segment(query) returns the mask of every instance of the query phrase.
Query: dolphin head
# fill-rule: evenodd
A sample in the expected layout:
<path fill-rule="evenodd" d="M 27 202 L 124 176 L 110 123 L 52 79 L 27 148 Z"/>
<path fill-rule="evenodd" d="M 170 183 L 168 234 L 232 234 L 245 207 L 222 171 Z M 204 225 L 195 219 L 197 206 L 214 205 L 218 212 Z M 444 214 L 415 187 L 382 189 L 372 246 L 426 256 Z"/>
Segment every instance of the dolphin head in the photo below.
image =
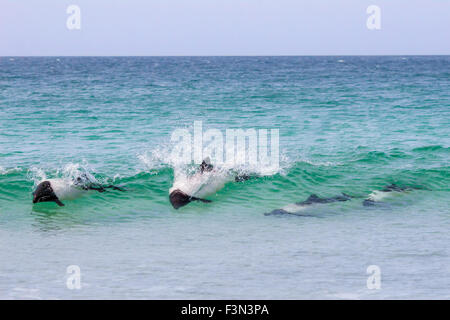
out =
<path fill-rule="evenodd" d="M 60 206 L 64 206 L 58 198 L 54 192 L 50 182 L 48 181 L 44 181 L 39 184 L 36 189 L 33 193 L 33 204 L 39 203 L 42 202 L 55 202 Z"/>
<path fill-rule="evenodd" d="M 186 205 L 192 201 L 192 197 L 191 197 L 185 193 L 178 189 L 177 189 L 170 193 L 169 198 L 172 205 L 175 209 L 177 209 Z"/>

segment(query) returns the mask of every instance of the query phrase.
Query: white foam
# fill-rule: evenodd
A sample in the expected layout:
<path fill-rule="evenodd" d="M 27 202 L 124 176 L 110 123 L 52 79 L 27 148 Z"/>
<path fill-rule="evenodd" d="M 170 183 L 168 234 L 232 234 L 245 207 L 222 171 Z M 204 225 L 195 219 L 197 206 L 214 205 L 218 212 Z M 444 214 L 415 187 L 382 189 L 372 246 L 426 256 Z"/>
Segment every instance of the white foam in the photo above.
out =
<path fill-rule="evenodd" d="M 308 207 L 304 205 L 290 204 L 289 204 L 285 206 L 281 208 L 281 209 L 290 213 L 296 213 L 304 210 Z"/>
<path fill-rule="evenodd" d="M 233 180 L 231 175 L 224 171 L 215 169 L 209 172 L 200 173 L 200 172 L 193 175 L 189 175 L 184 172 L 176 171 L 173 185 L 169 192 L 170 193 L 175 190 L 178 189 L 187 194 L 191 196 L 202 198 L 214 194 L 219 190 L 224 187 L 226 183 Z"/>
<path fill-rule="evenodd" d="M 5 175 L 15 171 L 21 171 L 21 169 L 16 167 L 14 168 L 5 169 L 4 167 L 0 166 L 0 175 Z"/>
<path fill-rule="evenodd" d="M 31 180 L 33 180 L 35 185 L 36 185 L 40 182 L 47 179 L 47 176 L 44 170 L 40 168 L 36 167 L 31 167 L 29 170 L 28 175 Z"/>
<path fill-rule="evenodd" d="M 81 184 L 86 183 L 101 183 L 94 176 L 91 172 L 93 171 L 85 160 L 81 163 L 69 163 L 65 165 L 61 168 L 54 169 L 53 172 L 48 172 L 42 168 L 36 167 L 31 167 L 28 172 L 28 177 L 34 181 L 35 186 L 41 182 L 45 180 L 54 179 L 61 179 L 69 181 L 76 181 L 77 179 L 81 179 Z"/>
<path fill-rule="evenodd" d="M 137 155 L 138 160 L 143 164 L 145 169 L 151 172 L 158 169 L 170 167 L 177 171 L 179 169 L 191 172 L 195 172 L 197 169 L 199 164 L 195 165 L 186 163 L 178 156 L 171 151 L 171 144 L 167 143 L 158 146 L 153 149 Z M 286 156 L 285 152 L 280 152 L 280 164 L 260 164 L 262 163 L 251 164 L 247 162 L 243 164 L 230 163 L 225 161 L 220 163 L 216 161 L 215 157 L 204 154 L 204 158 L 210 157 L 212 165 L 219 170 L 228 171 L 234 171 L 235 173 L 251 175 L 265 176 L 269 176 L 277 174 L 285 174 L 287 169 L 294 163 Z"/>
<path fill-rule="evenodd" d="M 369 194 L 368 199 L 370 200 L 377 201 L 381 201 L 384 199 L 394 197 L 402 194 L 401 192 L 393 191 L 388 192 L 384 191 L 376 190 Z"/>

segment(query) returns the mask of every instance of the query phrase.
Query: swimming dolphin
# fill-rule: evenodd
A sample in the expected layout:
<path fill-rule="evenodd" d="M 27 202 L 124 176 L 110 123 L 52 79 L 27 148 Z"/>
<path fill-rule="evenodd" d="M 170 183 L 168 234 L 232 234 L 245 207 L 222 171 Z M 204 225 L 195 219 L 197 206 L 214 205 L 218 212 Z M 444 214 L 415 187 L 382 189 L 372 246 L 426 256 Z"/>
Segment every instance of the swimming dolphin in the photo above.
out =
<path fill-rule="evenodd" d="M 363 202 L 363 206 L 376 206 L 374 205 L 385 203 L 380 200 L 382 200 L 390 196 L 392 196 L 396 195 L 400 193 L 407 192 L 420 189 L 421 188 L 406 187 L 402 187 L 395 184 L 391 184 L 386 186 L 382 189 L 373 191 Z"/>
<path fill-rule="evenodd" d="M 213 176 L 214 174 L 214 170 L 213 166 L 210 162 L 209 158 L 205 158 L 198 168 L 198 172 L 191 176 L 187 176 L 183 175 L 179 176 L 176 175 L 174 183 L 172 187 L 169 191 L 169 199 L 173 207 L 177 209 L 188 204 L 193 201 L 200 201 L 206 203 L 211 202 L 211 200 L 203 199 L 203 197 L 207 196 L 222 188 L 227 181 L 221 181 L 224 179 L 219 179 Z"/>
<path fill-rule="evenodd" d="M 100 192 L 104 192 L 108 187 L 114 190 L 125 191 L 120 187 L 111 185 L 103 186 L 97 183 L 93 183 L 83 174 L 83 179 L 78 176 L 75 180 L 69 179 L 50 179 L 40 182 L 33 193 L 33 204 L 44 202 L 54 202 L 59 206 L 65 206 L 60 200 L 72 200 L 81 196 L 91 189 Z"/>
<path fill-rule="evenodd" d="M 188 204 L 193 201 L 198 201 L 206 203 L 212 202 L 211 200 L 203 199 L 188 195 L 179 189 L 177 189 L 170 192 L 169 199 L 172 205 L 175 209 L 179 209 L 179 208 Z"/>
<path fill-rule="evenodd" d="M 335 197 L 325 198 L 321 198 L 314 194 L 310 195 L 305 201 L 297 202 L 293 204 L 288 205 L 280 209 L 276 209 L 268 213 L 265 213 L 266 216 L 269 215 L 298 214 L 302 210 L 312 205 L 319 204 L 324 204 L 351 200 L 352 197 L 344 193 Z"/>
<path fill-rule="evenodd" d="M 216 192 L 222 188 L 228 182 L 233 181 L 233 177 L 227 172 L 216 170 L 210 162 L 209 156 L 203 160 L 195 174 L 191 176 L 181 175 L 175 175 L 175 180 L 173 185 L 169 191 L 169 198 L 170 202 L 175 209 L 178 209 L 188 204 L 193 201 L 198 201 L 206 203 L 213 202 L 204 198 L 216 193 Z M 243 175 L 237 175 L 234 179 L 237 182 L 248 180 L 251 176 Z"/>

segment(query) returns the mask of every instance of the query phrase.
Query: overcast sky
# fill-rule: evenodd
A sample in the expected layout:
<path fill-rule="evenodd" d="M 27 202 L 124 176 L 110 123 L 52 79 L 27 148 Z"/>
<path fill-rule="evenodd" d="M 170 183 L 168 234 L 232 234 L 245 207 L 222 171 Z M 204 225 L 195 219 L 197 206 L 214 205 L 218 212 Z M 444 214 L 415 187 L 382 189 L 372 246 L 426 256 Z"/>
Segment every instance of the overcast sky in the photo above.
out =
<path fill-rule="evenodd" d="M 450 0 L 286 0 L 70 0 L 0 0 L 0 55 L 168 55 L 325 55 L 434 54 L 450 54 Z M 365 10 L 371 5 L 377 5 L 381 10 L 381 30 L 368 30 L 366 23 L 369 16 Z M 78 5 L 81 11 L 81 29 L 69 30 L 66 25 L 69 15 L 66 11 L 69 5 Z"/>

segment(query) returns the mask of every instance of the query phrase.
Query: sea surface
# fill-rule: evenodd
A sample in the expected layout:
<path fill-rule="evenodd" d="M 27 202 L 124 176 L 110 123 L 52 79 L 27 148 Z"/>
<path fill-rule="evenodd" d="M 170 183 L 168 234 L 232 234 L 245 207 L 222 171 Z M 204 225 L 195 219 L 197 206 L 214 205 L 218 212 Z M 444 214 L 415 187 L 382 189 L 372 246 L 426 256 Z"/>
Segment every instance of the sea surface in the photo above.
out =
<path fill-rule="evenodd" d="M 7 299 L 250 299 L 388 299 L 450 299 L 450 56 L 445 56 L 331 56 L 314 57 L 0 57 L 0 298 Z M 194 202 L 177 210 L 173 209 L 167 196 L 174 179 L 174 165 L 170 156 L 172 132 L 179 128 L 192 130 L 194 121 L 202 121 L 204 129 L 279 129 L 280 163 L 278 171 L 268 172 L 256 167 L 241 168 L 253 178 L 243 182 L 231 182 L 209 198 L 211 203 Z M 43 178 L 73 178 L 85 173 L 100 182 L 124 186 L 126 191 L 91 192 L 60 207 L 53 203 L 32 204 L 32 191 Z M 307 199 L 312 193 L 324 198 L 342 194 L 352 195 L 351 201 L 312 206 L 300 214 L 268 215 L 264 213 Z M 411 188 L 370 207 L 361 204 L 373 192 L 391 184 Z M 81 272 L 81 289 L 69 289 L 67 267 L 77 265 Z M 366 285 L 373 266 L 379 270 L 379 286 Z"/>

